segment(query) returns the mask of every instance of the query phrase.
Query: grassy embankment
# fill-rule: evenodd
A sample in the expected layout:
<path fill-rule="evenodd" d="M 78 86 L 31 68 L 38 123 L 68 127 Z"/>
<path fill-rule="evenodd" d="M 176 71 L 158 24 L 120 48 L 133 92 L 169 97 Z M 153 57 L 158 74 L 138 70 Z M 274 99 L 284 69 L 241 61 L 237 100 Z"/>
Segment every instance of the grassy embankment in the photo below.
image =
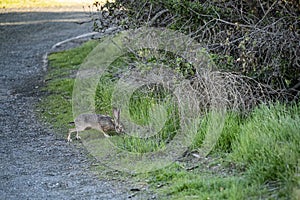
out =
<path fill-rule="evenodd" d="M 300 104 L 287 106 L 276 104 L 271 106 L 261 106 L 256 108 L 246 117 L 242 117 L 237 113 L 228 113 L 226 119 L 222 134 L 216 146 L 206 159 L 197 160 L 191 156 L 186 162 L 177 162 L 163 169 L 143 174 L 133 175 L 133 179 L 146 183 L 151 189 L 160 194 L 161 198 L 172 199 L 300 199 Z M 50 65 L 46 84 L 43 90 L 47 93 L 38 106 L 41 116 L 55 128 L 61 131 L 64 138 L 72 118 L 71 100 L 76 71 L 89 53 L 98 43 L 93 41 L 87 43 L 80 47 L 67 51 L 55 53 L 49 56 Z M 178 129 L 178 114 L 176 110 L 176 105 L 170 103 L 168 107 L 168 115 L 172 116 L 166 123 L 166 127 L 161 132 L 158 137 L 147 140 L 135 139 L 128 137 L 122 140 L 124 148 L 132 152 L 147 152 L 162 148 L 167 140 L 175 134 Z M 157 93 L 153 92 L 137 91 L 132 99 L 130 113 L 132 118 L 137 124 L 145 125 L 149 119 L 149 105 L 157 103 Z M 113 87 L 117 80 L 111 79 L 113 71 L 105 74 L 99 82 L 95 98 L 97 112 L 111 114 L 111 98 Z M 200 148 L 206 131 L 206 121 L 204 117 L 201 124 L 191 149 L 196 150 Z M 114 69 L 123 66 L 122 59 L 112 64 Z M 167 98 L 159 96 L 164 99 L 164 106 L 170 102 Z"/>

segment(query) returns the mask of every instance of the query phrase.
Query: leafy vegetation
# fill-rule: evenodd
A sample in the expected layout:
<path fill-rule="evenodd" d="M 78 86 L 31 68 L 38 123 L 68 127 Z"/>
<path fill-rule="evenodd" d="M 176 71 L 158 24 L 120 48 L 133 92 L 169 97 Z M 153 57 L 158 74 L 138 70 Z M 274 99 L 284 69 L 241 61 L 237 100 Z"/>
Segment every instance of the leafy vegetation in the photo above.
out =
<path fill-rule="evenodd" d="M 151 0 L 132 1 L 128 0 L 117 0 L 113 3 L 108 3 L 103 6 L 95 5 L 100 10 L 99 14 L 107 13 L 106 16 L 117 25 L 124 28 L 134 28 L 143 26 L 166 27 L 171 29 L 178 30 L 189 35 L 202 44 L 205 49 L 213 56 L 219 69 L 239 73 L 256 79 L 257 81 L 268 84 L 276 89 L 288 90 L 292 94 L 298 94 L 300 87 L 299 79 L 300 73 L 299 58 L 299 50 L 298 46 L 300 25 L 299 17 L 300 11 L 300 5 L 299 1 L 290 0 L 242 1 L 219 1 L 161 0 L 157 1 Z M 106 28 L 101 25 L 101 18 L 95 17 L 96 30 L 101 30 Z"/>

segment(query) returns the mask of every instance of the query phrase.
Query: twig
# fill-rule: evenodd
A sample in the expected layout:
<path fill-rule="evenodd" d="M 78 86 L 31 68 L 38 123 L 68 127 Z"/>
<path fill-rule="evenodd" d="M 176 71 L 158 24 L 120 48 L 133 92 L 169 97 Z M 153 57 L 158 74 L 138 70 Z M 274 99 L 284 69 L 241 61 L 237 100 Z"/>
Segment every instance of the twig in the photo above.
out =
<path fill-rule="evenodd" d="M 163 9 L 165 10 L 162 10 L 155 15 L 150 21 L 150 22 L 147 23 L 147 24 L 149 27 L 153 25 L 158 18 L 165 13 L 169 11 L 168 9 Z"/>

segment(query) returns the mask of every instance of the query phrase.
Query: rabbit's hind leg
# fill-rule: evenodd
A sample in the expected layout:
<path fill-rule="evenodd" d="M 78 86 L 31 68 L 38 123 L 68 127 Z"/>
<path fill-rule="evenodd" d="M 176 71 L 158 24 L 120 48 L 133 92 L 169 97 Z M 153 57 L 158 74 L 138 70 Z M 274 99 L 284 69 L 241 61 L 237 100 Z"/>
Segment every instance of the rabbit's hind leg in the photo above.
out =
<path fill-rule="evenodd" d="M 110 137 L 110 135 L 106 134 L 105 131 L 104 132 L 101 128 L 100 130 L 101 134 L 102 132 L 105 137 Z"/>
<path fill-rule="evenodd" d="M 100 124 L 98 124 L 95 129 L 99 131 L 106 137 L 111 137 L 107 134 L 105 133 L 107 132 L 105 132 Z"/>
<path fill-rule="evenodd" d="M 111 136 L 107 134 L 103 131 L 104 136 L 106 137 L 110 137 Z"/>

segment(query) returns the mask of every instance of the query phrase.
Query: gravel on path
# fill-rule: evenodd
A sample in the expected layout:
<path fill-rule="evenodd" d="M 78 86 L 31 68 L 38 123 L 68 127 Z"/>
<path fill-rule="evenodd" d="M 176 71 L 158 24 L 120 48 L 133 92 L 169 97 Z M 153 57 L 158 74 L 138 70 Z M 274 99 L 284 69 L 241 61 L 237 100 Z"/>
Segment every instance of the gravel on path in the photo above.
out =
<path fill-rule="evenodd" d="M 91 32 L 92 23 L 75 23 L 87 18 L 87 13 L 81 12 L 41 12 L 22 12 L 0 13 L 0 161 L 0 199 L 127 199 L 127 194 L 121 184 L 112 184 L 108 182 L 99 180 L 89 169 L 91 162 L 83 152 L 72 145 L 68 145 L 63 138 L 57 138 L 52 131 L 38 122 L 34 113 L 34 106 L 39 97 L 38 89 L 41 84 L 44 75 L 42 58 L 52 46 L 58 42 L 84 33 Z"/>

